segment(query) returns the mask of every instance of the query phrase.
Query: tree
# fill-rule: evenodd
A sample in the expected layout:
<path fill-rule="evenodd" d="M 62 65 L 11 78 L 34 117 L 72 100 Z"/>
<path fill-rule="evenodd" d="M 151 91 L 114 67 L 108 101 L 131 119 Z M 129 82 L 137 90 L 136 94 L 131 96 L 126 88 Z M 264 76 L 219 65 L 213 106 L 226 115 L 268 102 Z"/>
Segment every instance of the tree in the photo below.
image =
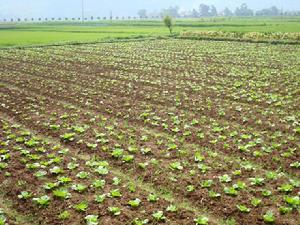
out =
<path fill-rule="evenodd" d="M 173 21 L 172 17 L 167 15 L 167 16 L 164 17 L 163 21 L 166 27 L 169 29 L 170 33 L 171 34 L 172 34 L 173 26 Z"/>
<path fill-rule="evenodd" d="M 260 10 L 256 12 L 256 15 L 259 16 L 276 16 L 280 15 L 280 11 L 276 6 L 272 6 L 272 7 L 265 9 Z"/>
<path fill-rule="evenodd" d="M 161 14 L 162 17 L 168 16 L 168 15 L 174 18 L 176 18 L 180 17 L 179 11 L 179 7 L 177 6 L 173 7 L 170 7 L 166 9 L 162 9 Z"/>
<path fill-rule="evenodd" d="M 270 9 L 271 14 L 272 16 L 276 16 L 280 15 L 280 8 L 279 10 L 276 6 L 272 6 Z"/>
<path fill-rule="evenodd" d="M 226 7 L 223 12 L 223 15 L 227 17 L 229 17 L 233 15 L 232 11 L 228 8 Z"/>
<path fill-rule="evenodd" d="M 198 18 L 199 16 L 199 12 L 195 9 L 193 9 L 191 13 L 192 18 Z"/>
<path fill-rule="evenodd" d="M 218 13 L 216 8 L 213 4 L 210 8 L 210 14 L 209 12 L 210 16 L 211 16 L 215 17 L 216 15 L 217 17 Z"/>
<path fill-rule="evenodd" d="M 139 10 L 137 14 L 138 14 L 140 18 L 146 18 L 147 16 L 147 10 L 143 9 L 142 9 L 140 10 Z"/>
<path fill-rule="evenodd" d="M 252 16 L 254 15 L 253 10 L 248 8 L 247 4 L 243 3 L 245 4 L 243 4 L 239 7 L 236 8 L 235 15 L 238 16 Z"/>
<path fill-rule="evenodd" d="M 201 17 L 208 17 L 210 14 L 210 8 L 209 6 L 204 4 L 200 4 L 199 9 L 199 13 Z"/>

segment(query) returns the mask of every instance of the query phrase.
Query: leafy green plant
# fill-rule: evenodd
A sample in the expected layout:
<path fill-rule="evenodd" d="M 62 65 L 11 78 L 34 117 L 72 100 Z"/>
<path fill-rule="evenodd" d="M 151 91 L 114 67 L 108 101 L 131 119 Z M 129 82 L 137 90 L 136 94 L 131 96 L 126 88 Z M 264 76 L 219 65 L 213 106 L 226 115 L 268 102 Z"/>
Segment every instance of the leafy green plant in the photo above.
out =
<path fill-rule="evenodd" d="M 165 221 L 166 220 L 166 216 L 165 218 L 163 211 L 157 211 L 152 214 L 153 218 L 157 221 Z"/>
<path fill-rule="evenodd" d="M 66 220 L 70 218 L 71 217 L 71 213 L 68 211 L 64 211 L 58 215 L 58 218 L 61 220 Z"/>
<path fill-rule="evenodd" d="M 300 206 L 300 197 L 298 196 L 286 196 L 284 199 L 286 203 L 295 208 L 299 206 Z"/>
<path fill-rule="evenodd" d="M 35 174 L 34 172 L 34 176 L 39 178 L 43 177 L 47 175 L 47 171 L 41 170 L 37 171 Z"/>
<path fill-rule="evenodd" d="M 72 189 L 80 193 L 84 192 L 87 188 L 87 186 L 83 184 L 75 184 L 71 186 Z"/>
<path fill-rule="evenodd" d="M 100 195 L 96 195 L 95 197 L 95 201 L 98 203 L 103 203 L 104 202 L 106 198 L 106 194 L 102 194 Z"/>
<path fill-rule="evenodd" d="M 113 189 L 112 191 L 111 189 L 109 196 L 110 194 L 110 197 L 114 198 L 118 198 L 122 196 L 122 195 L 119 189 Z"/>
<path fill-rule="evenodd" d="M 86 128 L 81 126 L 73 126 L 72 129 L 73 131 L 79 134 L 81 134 L 85 132 L 87 127 Z"/>
<path fill-rule="evenodd" d="M 247 187 L 246 183 L 245 183 L 241 181 L 237 181 L 236 183 L 231 186 L 237 190 L 242 190 L 246 188 Z"/>
<path fill-rule="evenodd" d="M 124 150 L 120 148 L 116 148 L 112 151 L 111 155 L 115 158 L 121 158 L 123 156 Z"/>
<path fill-rule="evenodd" d="M 273 212 L 271 211 L 267 211 L 263 216 L 263 218 L 264 222 L 269 223 L 274 223 L 275 222 L 275 218 Z"/>
<path fill-rule="evenodd" d="M 137 198 L 133 200 L 131 200 L 127 203 L 133 208 L 136 208 L 140 206 L 141 200 Z"/>
<path fill-rule="evenodd" d="M 298 160 L 297 162 L 291 163 L 290 166 L 292 168 L 300 169 L 300 163 Z"/>
<path fill-rule="evenodd" d="M 88 203 L 84 201 L 81 202 L 73 207 L 74 209 L 80 212 L 85 212 L 86 211 L 88 207 Z"/>
<path fill-rule="evenodd" d="M 201 153 L 202 152 L 196 152 L 194 158 L 195 162 L 202 162 L 206 159 L 205 158 Z"/>
<path fill-rule="evenodd" d="M 59 185 L 57 183 L 47 182 L 49 183 L 45 183 L 43 186 L 44 189 L 47 190 L 51 190 L 57 187 Z"/>
<path fill-rule="evenodd" d="M 22 191 L 18 196 L 19 199 L 23 199 L 26 200 L 32 197 L 32 193 L 27 191 Z"/>
<path fill-rule="evenodd" d="M 55 174 L 55 175 L 63 173 L 63 171 L 60 167 L 56 166 L 54 166 L 54 167 L 50 169 L 51 174 Z"/>
<path fill-rule="evenodd" d="M 248 213 L 252 210 L 244 205 L 236 205 L 236 206 L 239 210 L 240 212 L 244 213 Z"/>
<path fill-rule="evenodd" d="M 113 180 L 113 183 L 112 184 L 117 186 L 120 185 L 121 181 L 121 179 L 117 177 L 115 177 L 111 180 Z"/>
<path fill-rule="evenodd" d="M 56 131 L 60 129 L 60 125 L 53 124 L 49 126 L 51 130 L 55 130 Z"/>
<path fill-rule="evenodd" d="M 202 173 L 205 173 L 211 168 L 209 167 L 203 163 L 198 163 L 198 165 L 197 166 Z"/>
<path fill-rule="evenodd" d="M 149 194 L 147 200 L 150 202 L 155 202 L 159 200 L 158 196 L 154 194 L 150 193 L 152 194 Z"/>
<path fill-rule="evenodd" d="M 291 184 L 284 184 L 282 185 L 277 189 L 281 192 L 288 193 L 292 192 L 294 188 L 293 187 Z"/>
<path fill-rule="evenodd" d="M 264 184 L 264 180 L 266 179 L 262 178 L 249 178 L 250 182 L 251 185 L 260 186 Z"/>
<path fill-rule="evenodd" d="M 186 188 L 187 193 L 188 192 L 192 192 L 195 191 L 195 186 L 193 185 L 188 185 Z"/>
<path fill-rule="evenodd" d="M 144 225 L 149 223 L 149 220 L 147 219 L 141 220 L 143 219 L 136 218 L 132 221 L 132 225 Z"/>
<path fill-rule="evenodd" d="M 128 163 L 134 161 L 134 158 L 136 158 L 132 155 L 131 155 L 125 154 L 127 155 L 123 155 L 122 160 L 124 162 Z"/>
<path fill-rule="evenodd" d="M 99 224 L 98 217 L 97 215 L 87 215 L 85 218 L 86 224 L 89 225 L 95 225 Z"/>
<path fill-rule="evenodd" d="M 98 166 L 95 170 L 95 172 L 99 174 L 100 175 L 105 175 L 109 173 L 109 171 L 107 167 L 103 166 Z"/>
<path fill-rule="evenodd" d="M 145 147 L 144 149 L 144 147 L 140 149 L 141 153 L 144 155 L 150 154 L 151 152 L 151 148 L 149 148 Z"/>
<path fill-rule="evenodd" d="M 33 138 L 29 140 L 24 143 L 26 147 L 32 148 L 37 146 L 39 143 L 39 141 L 34 138 Z"/>
<path fill-rule="evenodd" d="M 62 176 L 57 178 L 59 184 L 66 184 L 72 182 L 72 179 L 69 177 Z"/>
<path fill-rule="evenodd" d="M 215 199 L 216 198 L 220 198 L 221 196 L 221 194 L 213 191 L 209 191 L 209 197 Z"/>
<path fill-rule="evenodd" d="M 178 209 L 175 205 L 172 204 L 170 205 L 166 208 L 167 213 L 168 212 L 177 212 L 178 210 Z"/>
<path fill-rule="evenodd" d="M 2 209 L 0 209 L 0 225 L 6 225 L 7 223 L 6 222 L 7 220 L 4 214 Z"/>
<path fill-rule="evenodd" d="M 58 189 L 53 191 L 53 196 L 54 196 L 57 198 L 65 200 L 63 199 L 69 199 L 71 197 L 71 193 L 69 193 L 67 189 L 63 188 Z"/>
<path fill-rule="evenodd" d="M 171 168 L 169 169 L 176 170 L 183 170 L 183 167 L 180 162 L 172 162 L 174 163 L 170 163 L 169 167 Z"/>
<path fill-rule="evenodd" d="M 201 182 L 201 187 L 204 188 L 210 188 L 213 184 L 213 180 L 205 180 Z"/>
<path fill-rule="evenodd" d="M 255 207 L 257 207 L 261 204 L 262 200 L 257 198 L 253 198 L 251 201 L 251 204 Z"/>
<path fill-rule="evenodd" d="M 236 196 L 240 193 L 233 187 L 226 187 L 225 186 L 224 191 L 227 195 L 234 196 Z"/>
<path fill-rule="evenodd" d="M 82 171 L 80 172 L 75 176 L 81 179 L 87 179 L 89 177 L 89 173 L 84 171 Z"/>
<path fill-rule="evenodd" d="M 280 214 L 284 215 L 292 212 L 293 210 L 293 208 L 291 207 L 280 206 L 279 210 Z"/>
<path fill-rule="evenodd" d="M 121 214 L 121 211 L 119 207 L 110 207 L 109 206 L 108 211 L 114 215 L 115 216 L 117 216 Z"/>
<path fill-rule="evenodd" d="M 194 220 L 196 223 L 196 225 L 208 225 L 209 220 L 208 217 L 204 216 L 199 216 L 195 219 Z"/>
<path fill-rule="evenodd" d="M 267 179 L 272 180 L 276 180 L 278 178 L 278 174 L 276 172 L 272 171 L 268 171 L 266 174 Z"/>
<path fill-rule="evenodd" d="M 77 134 L 73 133 L 66 133 L 62 135 L 61 134 L 61 138 L 63 141 L 70 142 L 75 140 L 75 135 Z"/>
<path fill-rule="evenodd" d="M 71 163 L 68 163 L 67 167 L 69 170 L 73 170 L 79 167 L 79 164 L 74 162 L 69 162 Z"/>
<path fill-rule="evenodd" d="M 4 169 L 8 168 L 8 163 L 2 162 L 0 162 L 0 170 L 4 170 Z"/>
<path fill-rule="evenodd" d="M 86 143 L 87 147 L 90 149 L 96 149 L 98 145 L 99 144 L 94 143 L 96 144 L 90 143 Z"/>
<path fill-rule="evenodd" d="M 103 189 L 106 183 L 106 181 L 102 179 L 103 180 L 97 179 L 99 180 L 94 180 L 92 184 L 92 187 L 99 189 Z"/>
<path fill-rule="evenodd" d="M 33 198 L 33 201 L 37 204 L 42 207 L 47 207 L 49 205 L 50 201 L 50 197 L 46 195 L 43 196 L 35 198 Z"/>
<path fill-rule="evenodd" d="M 232 179 L 231 178 L 228 174 L 224 174 L 226 175 L 220 176 L 219 177 L 220 182 L 225 183 L 227 183 L 231 182 Z"/>
<path fill-rule="evenodd" d="M 269 190 L 264 189 L 262 190 L 262 194 L 264 197 L 268 197 L 272 195 L 272 192 Z"/>

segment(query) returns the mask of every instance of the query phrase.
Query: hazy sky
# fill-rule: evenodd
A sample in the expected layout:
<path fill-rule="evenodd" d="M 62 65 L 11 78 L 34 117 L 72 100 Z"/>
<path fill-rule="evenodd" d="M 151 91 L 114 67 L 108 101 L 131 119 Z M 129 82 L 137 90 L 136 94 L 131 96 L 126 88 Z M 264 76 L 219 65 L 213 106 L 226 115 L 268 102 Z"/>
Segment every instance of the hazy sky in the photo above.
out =
<path fill-rule="evenodd" d="M 142 8 L 148 9 L 149 11 L 153 11 L 168 7 L 177 5 L 183 10 L 194 8 L 198 8 L 201 3 L 209 4 L 213 4 L 220 10 L 227 6 L 232 9 L 234 9 L 243 3 L 247 3 L 250 8 L 259 9 L 275 5 L 281 8 L 282 5 L 285 10 L 300 10 L 300 0 L 85 0 L 85 6 L 86 16 L 108 16 L 111 9 L 114 16 L 132 16 L 136 15 L 137 11 Z M 81 0 L 0 0 L 0 18 L 17 17 L 79 17 L 81 14 Z"/>

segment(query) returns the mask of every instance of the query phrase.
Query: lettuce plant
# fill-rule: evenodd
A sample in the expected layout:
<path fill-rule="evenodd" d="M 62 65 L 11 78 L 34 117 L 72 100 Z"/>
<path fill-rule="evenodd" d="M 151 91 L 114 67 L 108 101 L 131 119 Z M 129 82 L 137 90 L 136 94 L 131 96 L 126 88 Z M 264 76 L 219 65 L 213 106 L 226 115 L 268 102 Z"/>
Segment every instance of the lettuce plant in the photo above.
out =
<path fill-rule="evenodd" d="M 72 189 L 80 193 L 84 192 L 87 188 L 87 186 L 83 184 L 75 184 L 71 186 Z"/>
<path fill-rule="evenodd" d="M 18 196 L 19 199 L 23 199 L 26 200 L 32 197 L 32 193 L 27 191 L 22 191 Z"/>
<path fill-rule="evenodd" d="M 109 206 L 108 211 L 114 215 L 115 216 L 117 216 L 121 214 L 121 211 L 119 207 L 110 207 Z"/>
<path fill-rule="evenodd" d="M 197 225 L 208 225 L 209 220 L 208 217 L 204 216 L 199 216 L 195 219 L 194 220 L 196 224 Z"/>
<path fill-rule="evenodd" d="M 88 203 L 84 201 L 81 202 L 73 207 L 74 209 L 80 212 L 85 212 L 86 211 L 88 207 Z"/>
<path fill-rule="evenodd" d="M 165 221 L 166 220 L 166 216 L 165 218 L 163 211 L 157 211 L 152 214 L 153 218 L 157 221 Z"/>
<path fill-rule="evenodd" d="M 150 202 L 156 202 L 160 199 L 157 197 L 157 195 L 151 193 L 150 195 L 149 193 L 147 200 Z"/>
<path fill-rule="evenodd" d="M 85 218 L 86 224 L 89 225 L 98 225 L 99 224 L 98 217 L 97 215 L 87 215 Z"/>
<path fill-rule="evenodd" d="M 263 216 L 263 218 L 264 222 L 269 223 L 273 223 L 271 224 L 275 223 L 275 219 L 274 214 L 272 211 L 267 211 Z"/>
<path fill-rule="evenodd" d="M 50 201 L 50 197 L 48 195 L 44 195 L 44 196 L 33 198 L 33 201 L 38 205 L 42 207 L 47 207 L 49 205 Z"/>
<path fill-rule="evenodd" d="M 244 213 L 248 213 L 252 210 L 244 205 L 237 205 L 236 207 L 238 208 L 240 212 Z"/>
<path fill-rule="evenodd" d="M 127 203 L 133 208 L 136 208 L 140 206 L 141 200 L 139 198 L 135 198 L 137 199 L 131 200 Z"/>
<path fill-rule="evenodd" d="M 58 218 L 61 220 L 66 220 L 70 218 L 71 217 L 71 213 L 68 211 L 65 211 L 61 212 L 58 216 Z"/>
<path fill-rule="evenodd" d="M 96 195 L 95 197 L 95 201 L 98 203 L 103 203 L 105 201 L 106 195 L 107 194 L 99 194 L 101 195 Z"/>
<path fill-rule="evenodd" d="M 71 193 L 69 193 L 67 189 L 63 188 L 59 188 L 61 189 L 57 189 L 53 191 L 53 196 L 54 196 L 57 198 L 65 200 L 63 199 L 69 199 L 71 197 Z"/>
<path fill-rule="evenodd" d="M 110 191 L 109 196 L 113 198 L 118 198 L 122 197 L 122 195 L 119 189 L 114 189 Z"/>
<path fill-rule="evenodd" d="M 174 205 L 172 204 L 170 205 L 166 208 L 167 213 L 168 212 L 173 212 L 173 213 L 178 211 L 178 208 Z"/>

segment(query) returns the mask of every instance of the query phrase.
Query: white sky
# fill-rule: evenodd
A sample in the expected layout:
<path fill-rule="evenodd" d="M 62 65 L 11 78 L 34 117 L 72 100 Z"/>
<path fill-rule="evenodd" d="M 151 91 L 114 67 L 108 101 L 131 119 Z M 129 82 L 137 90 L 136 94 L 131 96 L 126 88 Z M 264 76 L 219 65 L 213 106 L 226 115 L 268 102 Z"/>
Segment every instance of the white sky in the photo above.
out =
<path fill-rule="evenodd" d="M 142 8 L 148 9 L 150 11 L 159 10 L 171 6 L 179 6 L 182 10 L 196 8 L 202 3 L 209 4 L 209 5 L 214 4 L 218 10 L 222 10 L 226 6 L 232 9 L 234 9 L 243 3 L 247 3 L 250 8 L 257 9 L 265 8 L 274 5 L 278 6 L 280 8 L 282 7 L 287 10 L 300 10 L 300 0 L 85 0 L 85 10 L 87 16 L 108 16 L 111 9 L 115 16 L 132 16 L 136 15 L 137 11 Z M 79 17 L 81 14 L 81 0 L 0 0 L 0 18 L 17 17 Z"/>

